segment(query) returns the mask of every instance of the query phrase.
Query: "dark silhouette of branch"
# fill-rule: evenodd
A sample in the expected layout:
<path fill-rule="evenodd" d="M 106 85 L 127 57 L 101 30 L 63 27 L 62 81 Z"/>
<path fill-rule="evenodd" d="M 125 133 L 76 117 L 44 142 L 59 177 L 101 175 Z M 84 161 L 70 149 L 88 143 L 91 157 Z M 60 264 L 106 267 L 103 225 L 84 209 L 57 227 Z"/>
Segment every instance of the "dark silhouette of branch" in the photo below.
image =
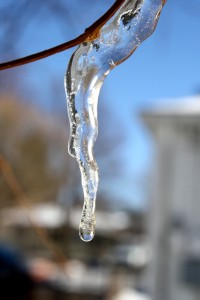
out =
<path fill-rule="evenodd" d="M 115 2 L 106 13 L 102 16 L 89 27 L 86 29 L 84 33 L 74 39 L 71 40 L 59 45 L 54 47 L 34 54 L 24 57 L 11 61 L 5 62 L 0 64 L 0 70 L 8 69 L 11 68 L 19 66 L 39 60 L 55 54 L 76 46 L 85 41 L 91 41 L 98 37 L 99 33 L 99 31 L 101 28 L 115 13 L 125 1 L 126 0 L 116 0 Z"/>

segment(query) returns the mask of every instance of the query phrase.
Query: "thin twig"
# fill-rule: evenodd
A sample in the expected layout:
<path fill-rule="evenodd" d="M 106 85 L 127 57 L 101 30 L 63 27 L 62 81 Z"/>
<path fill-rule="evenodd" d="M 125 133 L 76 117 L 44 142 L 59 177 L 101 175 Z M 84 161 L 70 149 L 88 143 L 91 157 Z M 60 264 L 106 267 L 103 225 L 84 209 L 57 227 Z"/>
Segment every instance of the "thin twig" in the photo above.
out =
<path fill-rule="evenodd" d="M 9 163 L 1 153 L 0 156 L 0 170 L 9 188 L 21 207 L 27 209 L 28 213 L 31 209 L 28 199 L 24 192 L 15 175 L 10 164 Z M 31 217 L 29 212 L 27 216 L 30 223 L 35 232 L 45 247 L 52 252 L 53 255 L 57 262 L 62 266 L 63 264 L 66 260 L 66 258 L 64 254 L 61 250 L 48 235 L 45 229 L 38 226 L 32 218 Z"/>
<path fill-rule="evenodd" d="M 102 26 L 110 19 L 125 1 L 126 0 L 116 0 L 109 10 L 89 27 L 86 29 L 84 33 L 74 39 L 54 47 L 34 54 L 24 57 L 11 61 L 5 62 L 0 64 L 0 70 L 8 69 L 36 61 L 47 57 L 63 51 L 78 45 L 83 42 L 86 41 L 91 41 L 98 37 L 99 31 Z"/>

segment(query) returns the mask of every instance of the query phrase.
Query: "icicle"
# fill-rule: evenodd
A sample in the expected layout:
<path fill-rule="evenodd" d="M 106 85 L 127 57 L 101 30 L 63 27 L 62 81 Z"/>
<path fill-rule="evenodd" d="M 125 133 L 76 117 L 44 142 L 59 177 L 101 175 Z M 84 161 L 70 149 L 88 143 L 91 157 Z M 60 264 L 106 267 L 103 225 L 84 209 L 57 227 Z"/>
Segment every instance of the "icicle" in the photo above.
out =
<path fill-rule="evenodd" d="M 70 154 L 75 157 L 78 162 L 81 174 L 84 197 L 84 201 L 83 210 L 80 223 L 80 236 L 83 241 L 90 241 L 94 237 L 95 229 L 95 208 L 96 196 L 98 185 L 98 167 L 94 157 L 93 151 L 94 143 L 97 137 L 98 132 L 97 111 L 97 104 L 100 89 L 105 78 L 111 70 L 129 57 L 140 44 L 143 41 L 152 34 L 155 28 L 163 5 L 166 0 L 127 0 L 124 3 L 110 20 L 100 29 L 98 38 L 94 40 L 83 42 L 73 54 L 69 63 L 65 79 L 65 87 L 67 96 L 68 112 L 71 130 L 68 149 Z"/>

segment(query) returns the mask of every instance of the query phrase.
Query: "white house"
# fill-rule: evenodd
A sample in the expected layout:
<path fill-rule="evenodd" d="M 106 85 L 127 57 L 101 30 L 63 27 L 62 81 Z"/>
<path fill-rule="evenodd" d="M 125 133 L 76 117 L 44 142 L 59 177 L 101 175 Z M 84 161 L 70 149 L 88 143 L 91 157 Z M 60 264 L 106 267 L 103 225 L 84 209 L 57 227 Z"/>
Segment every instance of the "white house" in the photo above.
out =
<path fill-rule="evenodd" d="M 148 279 L 152 300 L 200 300 L 200 96 L 196 96 L 178 101 L 170 101 L 170 104 L 147 111 L 142 114 L 142 118 L 149 129 L 155 143 L 155 152 L 152 179 L 151 199 L 149 207 L 149 216 L 148 225 L 150 240 L 152 251 L 152 258 L 148 275 Z"/>

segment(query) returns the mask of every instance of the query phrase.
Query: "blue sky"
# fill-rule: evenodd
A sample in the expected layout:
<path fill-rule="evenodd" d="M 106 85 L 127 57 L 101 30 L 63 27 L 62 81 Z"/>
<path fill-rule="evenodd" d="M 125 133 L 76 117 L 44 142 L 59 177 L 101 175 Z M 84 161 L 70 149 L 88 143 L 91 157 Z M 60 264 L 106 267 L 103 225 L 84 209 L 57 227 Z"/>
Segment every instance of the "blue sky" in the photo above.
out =
<path fill-rule="evenodd" d="M 140 46 L 128 60 L 113 70 L 106 79 L 101 92 L 100 100 L 116 118 L 117 126 L 122 123 L 125 136 L 125 140 L 117 154 L 123 163 L 122 177 L 110 178 L 115 187 L 115 193 L 119 199 L 123 199 L 124 203 L 133 207 L 142 207 L 145 202 L 146 192 L 146 175 L 153 166 L 152 155 L 152 140 L 140 119 L 140 112 L 163 102 L 175 100 L 194 93 L 200 90 L 200 19 L 196 12 L 200 7 L 197 0 L 189 5 L 186 0 L 172 1 L 168 0 L 161 15 L 159 23 L 154 34 Z M 49 18 L 43 22 L 43 28 L 35 30 L 35 22 L 30 23 L 27 34 L 22 39 L 18 47 L 21 56 L 36 52 L 63 42 L 79 34 L 105 11 L 113 1 L 109 0 L 102 5 L 98 2 L 91 6 L 90 17 L 83 7 L 78 9 L 75 1 L 71 15 L 76 14 L 80 22 L 66 29 L 67 35 L 65 39 L 53 20 Z M 27 95 L 34 95 L 37 103 L 41 107 L 48 109 L 55 97 L 52 93 L 52 78 L 57 85 L 63 86 L 63 78 L 68 61 L 73 50 L 65 52 L 32 64 L 13 70 L 13 74 L 20 72 L 26 77 L 21 80 L 21 87 Z M 60 99 L 55 99 L 57 101 L 65 102 L 64 89 Z M 102 180 L 102 188 L 111 183 Z M 109 193 L 114 194 L 111 188 Z"/>

